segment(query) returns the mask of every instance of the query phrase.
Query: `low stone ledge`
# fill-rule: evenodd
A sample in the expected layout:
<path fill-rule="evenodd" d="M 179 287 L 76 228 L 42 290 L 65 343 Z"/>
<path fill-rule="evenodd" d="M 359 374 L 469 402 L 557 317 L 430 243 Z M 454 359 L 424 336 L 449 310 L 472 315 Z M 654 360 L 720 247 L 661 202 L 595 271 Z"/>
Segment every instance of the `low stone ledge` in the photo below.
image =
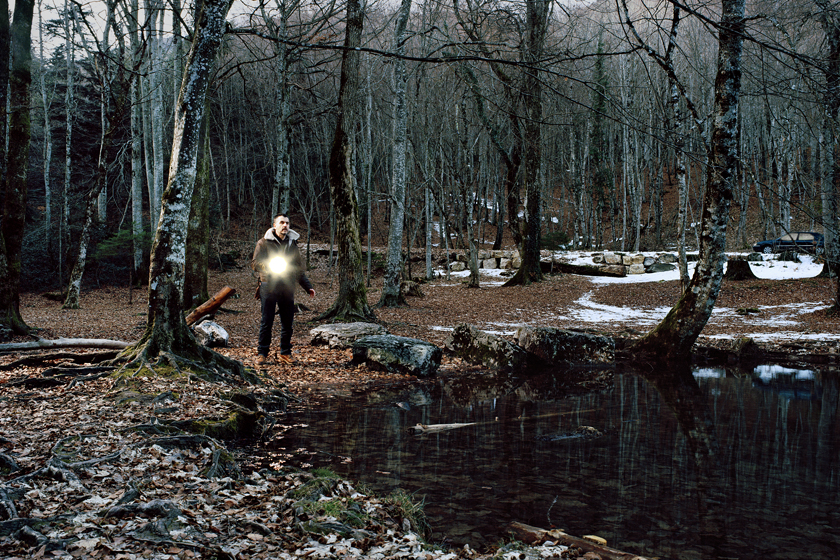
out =
<path fill-rule="evenodd" d="M 444 345 L 447 350 L 470 363 L 484 366 L 502 371 L 518 371 L 525 367 L 527 355 L 523 349 L 499 336 L 485 332 L 471 325 L 461 324 L 455 327 L 452 333 L 446 340 Z"/>
<path fill-rule="evenodd" d="M 529 354 L 529 363 L 532 357 L 546 365 L 554 365 L 560 363 L 579 365 L 594 364 L 615 363 L 615 340 L 610 337 L 560 329 L 551 327 L 521 327 L 516 331 L 515 338 L 518 344 Z"/>
<path fill-rule="evenodd" d="M 311 340 L 310 345 L 327 345 L 332 349 L 342 349 L 351 347 L 354 341 L 365 336 L 378 335 L 384 335 L 388 334 L 387 329 L 377 323 L 356 322 L 354 323 L 340 323 L 324 325 L 310 329 Z"/>
<path fill-rule="evenodd" d="M 433 344 L 422 340 L 392 335 L 373 335 L 360 338 L 352 344 L 353 364 L 366 363 L 371 364 L 391 372 L 406 373 L 422 377 L 427 377 L 435 375 L 439 369 L 442 356 L 442 350 Z"/>

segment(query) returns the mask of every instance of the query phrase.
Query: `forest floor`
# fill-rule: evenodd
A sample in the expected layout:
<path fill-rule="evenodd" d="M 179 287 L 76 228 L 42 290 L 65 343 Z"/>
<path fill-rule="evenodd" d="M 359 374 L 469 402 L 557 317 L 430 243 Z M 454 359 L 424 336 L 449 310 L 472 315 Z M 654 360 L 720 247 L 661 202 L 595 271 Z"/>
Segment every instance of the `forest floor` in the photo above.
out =
<path fill-rule="evenodd" d="M 235 477 L 235 468 L 212 478 L 205 468 L 219 457 L 217 442 L 207 439 L 178 442 L 148 426 L 190 418 L 223 417 L 230 412 L 229 387 L 183 377 L 139 377 L 122 387 L 109 378 L 45 387 L 25 383 L 68 360 L 67 353 L 58 353 L 46 364 L 26 364 L 24 352 L 0 355 L 0 457 L 14 460 L 16 471 L 0 462 L 0 558 L 288 558 L 306 556 L 316 558 L 414 558 L 551 557 L 566 549 L 546 543 L 537 547 L 489 551 L 447 550 L 422 544 L 416 535 L 421 530 L 400 501 L 364 495 L 342 480 L 317 481 L 310 473 L 278 472 Z M 602 283 L 583 276 L 551 275 L 543 282 L 525 287 L 502 288 L 499 273 L 487 273 L 478 289 L 466 288 L 461 278 L 439 278 L 422 286 L 424 297 L 410 297 L 407 307 L 374 311 L 389 333 L 423 339 L 441 345 L 453 326 L 463 322 L 506 335 L 522 324 L 577 328 L 631 339 L 647 332 L 679 297 L 678 281 Z M 762 347 L 798 354 L 840 354 L 840 319 L 828 312 L 837 284 L 825 278 L 725 281 L 713 316 L 697 343 L 724 348 L 743 335 L 754 337 Z M 307 308 L 296 317 L 294 366 L 267 366 L 268 385 L 253 391 L 259 399 L 286 392 L 294 396 L 291 407 L 317 407 L 338 396 L 375 387 L 416 381 L 410 376 L 381 372 L 350 363 L 350 352 L 308 345 L 314 318 L 333 302 L 338 285 L 324 257 L 313 257 L 310 277 L 318 293 L 314 300 L 298 296 Z M 103 287 L 83 292 L 80 310 L 61 310 L 61 303 L 40 293 L 22 293 L 21 309 L 24 319 L 43 338 L 138 339 L 145 326 L 146 291 L 119 287 Z M 228 300 L 214 319 L 230 333 L 230 346 L 220 352 L 253 365 L 260 307 L 253 295 L 257 283 L 247 266 L 250 247 L 242 245 L 236 268 L 210 274 L 210 294 L 227 285 L 236 289 L 239 297 Z M 329 518 L 324 502 L 360 512 L 352 528 L 345 517 Z M 446 375 L 467 366 L 445 354 L 441 370 Z M 375 277 L 368 296 L 372 305 L 378 300 L 382 280 Z M 415 264 L 415 277 L 423 265 Z"/>

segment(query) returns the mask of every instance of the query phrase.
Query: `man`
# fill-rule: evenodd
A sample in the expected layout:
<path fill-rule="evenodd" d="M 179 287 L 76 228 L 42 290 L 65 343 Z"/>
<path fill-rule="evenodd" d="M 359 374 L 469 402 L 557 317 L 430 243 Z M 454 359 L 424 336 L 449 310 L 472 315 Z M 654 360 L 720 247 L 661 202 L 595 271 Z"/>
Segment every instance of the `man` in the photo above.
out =
<path fill-rule="evenodd" d="M 298 284 L 314 299 L 315 290 L 303 270 L 302 259 L 296 240 L 301 236 L 290 228 L 290 222 L 288 216 L 283 213 L 274 216 L 273 225 L 256 244 L 251 263 L 252 269 L 259 273 L 260 281 L 259 294 L 261 302 L 261 323 L 259 332 L 257 366 L 269 364 L 268 356 L 275 313 L 280 316 L 281 325 L 279 361 L 284 364 L 292 364 L 291 345 L 292 329 L 295 310 L 294 301 L 294 293 Z"/>

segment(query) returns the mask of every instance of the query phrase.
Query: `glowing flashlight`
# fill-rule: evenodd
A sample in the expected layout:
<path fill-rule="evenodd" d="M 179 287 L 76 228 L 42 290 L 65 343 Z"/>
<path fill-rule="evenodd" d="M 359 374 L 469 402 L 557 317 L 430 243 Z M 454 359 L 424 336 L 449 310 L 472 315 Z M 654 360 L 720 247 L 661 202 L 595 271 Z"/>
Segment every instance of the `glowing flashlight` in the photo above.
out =
<path fill-rule="evenodd" d="M 269 264 L 269 268 L 272 273 L 277 274 L 283 273 L 287 269 L 287 264 L 286 260 L 278 256 L 270 260 Z"/>

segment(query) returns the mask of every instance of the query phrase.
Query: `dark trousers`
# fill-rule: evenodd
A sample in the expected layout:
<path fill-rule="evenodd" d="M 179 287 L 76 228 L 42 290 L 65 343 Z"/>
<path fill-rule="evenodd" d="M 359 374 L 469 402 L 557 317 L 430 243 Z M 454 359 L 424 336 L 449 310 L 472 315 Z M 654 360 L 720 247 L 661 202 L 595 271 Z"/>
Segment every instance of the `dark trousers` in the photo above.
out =
<path fill-rule="evenodd" d="M 261 309 L 261 322 L 258 343 L 258 354 L 267 356 L 270 348 L 275 314 L 279 315 L 281 324 L 280 339 L 280 354 L 291 355 L 291 341 L 295 309 L 293 296 L 272 294 L 268 292 L 266 283 L 261 283 L 260 289 Z"/>

